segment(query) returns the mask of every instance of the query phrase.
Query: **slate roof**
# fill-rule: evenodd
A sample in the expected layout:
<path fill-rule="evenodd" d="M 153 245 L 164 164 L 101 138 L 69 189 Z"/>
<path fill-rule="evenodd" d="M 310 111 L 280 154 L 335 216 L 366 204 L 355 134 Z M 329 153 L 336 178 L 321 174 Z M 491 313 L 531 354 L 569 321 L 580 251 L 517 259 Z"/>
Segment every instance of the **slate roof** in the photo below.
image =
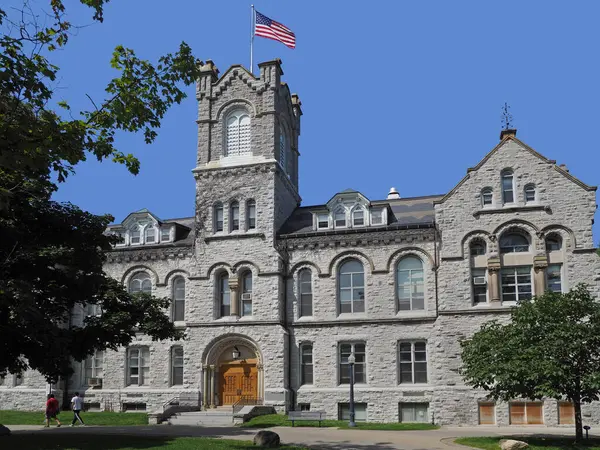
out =
<path fill-rule="evenodd" d="M 373 206 L 388 206 L 388 225 L 368 227 L 352 230 L 354 232 L 358 231 L 395 229 L 410 228 L 422 226 L 433 226 L 435 217 L 433 202 L 443 198 L 443 195 L 428 196 L 372 201 Z M 327 234 L 347 232 L 349 230 L 313 230 L 313 212 L 321 212 L 327 209 L 326 205 L 317 205 L 313 206 L 301 207 L 296 209 L 284 224 L 277 235 L 284 237 L 288 237 L 306 234 Z"/>

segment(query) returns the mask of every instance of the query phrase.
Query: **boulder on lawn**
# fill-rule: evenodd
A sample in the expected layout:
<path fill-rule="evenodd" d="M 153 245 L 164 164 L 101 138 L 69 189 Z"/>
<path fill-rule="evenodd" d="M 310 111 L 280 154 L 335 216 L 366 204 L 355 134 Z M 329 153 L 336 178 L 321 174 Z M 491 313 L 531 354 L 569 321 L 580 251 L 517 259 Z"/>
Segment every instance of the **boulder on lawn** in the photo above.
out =
<path fill-rule="evenodd" d="M 526 442 L 515 440 L 509 439 L 505 439 L 507 440 L 500 440 L 499 444 L 501 449 L 502 450 L 518 450 L 528 448 L 529 446 Z"/>
<path fill-rule="evenodd" d="M 11 434 L 11 430 L 6 427 L 0 424 L 0 436 L 7 436 Z"/>
<path fill-rule="evenodd" d="M 276 448 L 280 446 L 280 438 L 278 434 L 272 431 L 260 430 L 255 436 L 253 441 L 254 445 L 261 447 Z"/>

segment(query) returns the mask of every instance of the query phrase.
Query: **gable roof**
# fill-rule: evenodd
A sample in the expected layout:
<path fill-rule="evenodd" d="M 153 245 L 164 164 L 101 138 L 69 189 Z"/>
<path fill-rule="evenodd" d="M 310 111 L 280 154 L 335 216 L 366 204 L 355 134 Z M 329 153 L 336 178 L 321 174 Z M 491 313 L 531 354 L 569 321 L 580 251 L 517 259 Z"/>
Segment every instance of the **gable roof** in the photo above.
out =
<path fill-rule="evenodd" d="M 502 139 L 491 151 L 487 153 L 481 161 L 475 166 L 467 169 L 467 175 L 450 191 L 441 199 L 433 202 L 435 204 L 439 204 L 443 203 L 455 193 L 458 189 L 463 184 L 470 178 L 470 173 L 478 170 L 496 153 L 509 141 L 513 141 L 527 151 L 547 164 L 553 164 L 555 170 L 567 178 L 587 191 L 596 191 L 598 186 L 590 186 L 580 180 L 572 175 L 567 171 L 556 165 L 556 160 L 550 160 L 516 137 L 516 136 L 507 134 Z"/>

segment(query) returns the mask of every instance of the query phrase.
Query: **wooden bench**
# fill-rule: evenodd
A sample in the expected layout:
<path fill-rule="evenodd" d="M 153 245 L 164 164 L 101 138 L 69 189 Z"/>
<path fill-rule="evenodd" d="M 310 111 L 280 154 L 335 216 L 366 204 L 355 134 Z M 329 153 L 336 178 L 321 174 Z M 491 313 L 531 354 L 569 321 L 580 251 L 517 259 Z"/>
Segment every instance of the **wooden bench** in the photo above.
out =
<path fill-rule="evenodd" d="M 289 411 L 288 415 L 288 419 L 292 421 L 292 427 L 295 421 L 319 421 L 319 427 L 321 426 L 321 422 L 326 419 L 326 415 L 325 411 Z"/>

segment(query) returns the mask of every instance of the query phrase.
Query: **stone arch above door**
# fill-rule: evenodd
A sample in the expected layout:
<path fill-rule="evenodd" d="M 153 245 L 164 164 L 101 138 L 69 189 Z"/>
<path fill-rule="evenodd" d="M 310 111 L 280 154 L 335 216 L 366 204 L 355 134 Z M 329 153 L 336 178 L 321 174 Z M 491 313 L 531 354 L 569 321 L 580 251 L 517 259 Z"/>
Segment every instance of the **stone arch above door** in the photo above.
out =
<path fill-rule="evenodd" d="M 215 366 L 227 360 L 228 355 L 226 354 L 230 349 L 232 350 L 237 346 L 242 354 L 241 356 L 252 356 L 252 359 L 256 359 L 257 365 L 262 365 L 263 358 L 258 345 L 251 339 L 246 336 L 235 334 L 227 334 L 214 339 L 207 347 L 203 355 L 202 362 L 204 367 L 211 366 L 211 365 Z"/>

